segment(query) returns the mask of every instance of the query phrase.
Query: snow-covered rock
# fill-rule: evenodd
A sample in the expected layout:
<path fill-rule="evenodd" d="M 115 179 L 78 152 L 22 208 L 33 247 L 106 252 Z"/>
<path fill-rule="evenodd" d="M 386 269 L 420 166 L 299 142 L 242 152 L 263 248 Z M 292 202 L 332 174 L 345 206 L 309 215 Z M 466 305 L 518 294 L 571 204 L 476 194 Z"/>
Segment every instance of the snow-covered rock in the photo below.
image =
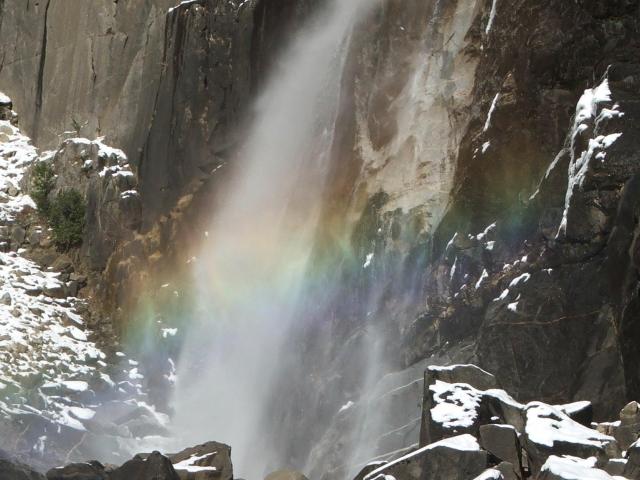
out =
<path fill-rule="evenodd" d="M 505 478 L 503 474 L 500 470 L 493 468 L 492 469 L 488 469 L 473 479 L 474 480 L 505 480 Z"/>
<path fill-rule="evenodd" d="M 537 473 L 550 455 L 568 455 L 582 458 L 595 457 L 599 456 L 613 458 L 620 456 L 619 448 L 614 438 L 582 425 L 571 419 L 566 413 L 555 407 L 539 402 L 531 402 L 526 408 L 525 447 L 528 453 L 531 466 Z"/>
<path fill-rule="evenodd" d="M 182 480 L 192 479 L 196 475 L 198 479 L 205 480 L 211 479 L 222 480 L 233 480 L 233 471 L 231 459 L 231 447 L 222 443 L 214 442 L 209 442 L 190 448 L 188 448 L 176 454 L 169 456 L 175 470 Z M 273 475 L 273 480 L 304 480 L 305 477 L 288 476 L 281 472 L 281 476 Z"/>
<path fill-rule="evenodd" d="M 517 402 L 504 391 L 498 389 L 480 390 L 465 383 L 448 383 L 438 380 L 425 387 L 425 391 L 421 437 L 421 443 L 433 442 L 443 438 L 464 433 L 470 433 L 478 437 L 480 425 L 495 423 L 492 418 L 497 418 L 500 422 L 513 424 L 522 431 L 523 423 L 523 405 Z"/>
<path fill-rule="evenodd" d="M 123 151 L 105 144 L 103 139 L 70 138 L 64 141 L 57 150 L 42 156 L 42 161 L 48 162 L 55 174 L 55 184 L 50 194 L 52 198 L 63 190 L 74 189 L 81 193 L 86 203 L 85 227 L 81 249 L 81 257 L 90 271 L 102 271 L 120 240 L 127 238 L 140 224 L 141 216 L 140 197 L 137 190 L 138 182 L 127 157 Z M 24 188 L 29 187 L 29 171 L 23 183 Z"/>
<path fill-rule="evenodd" d="M 476 438 L 468 434 L 464 434 L 438 441 L 416 450 L 374 470 L 366 476 L 363 480 L 373 480 L 383 475 L 399 479 L 442 478 L 453 480 L 461 480 L 474 477 L 484 471 L 487 466 L 487 453 L 481 449 Z"/>
<path fill-rule="evenodd" d="M 547 460 L 542 467 L 538 478 L 541 480 L 611 480 L 614 478 L 604 471 L 599 469 L 595 468 L 597 461 L 595 457 L 585 459 L 568 456 L 558 456 L 552 455 Z"/>

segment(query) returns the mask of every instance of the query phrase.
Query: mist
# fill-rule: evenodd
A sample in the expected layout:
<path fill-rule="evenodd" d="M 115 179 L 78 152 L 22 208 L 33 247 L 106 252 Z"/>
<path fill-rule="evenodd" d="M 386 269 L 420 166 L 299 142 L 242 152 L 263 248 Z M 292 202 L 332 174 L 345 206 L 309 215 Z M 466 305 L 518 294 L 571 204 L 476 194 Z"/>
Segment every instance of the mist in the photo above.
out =
<path fill-rule="evenodd" d="M 193 271 L 194 282 L 197 286 L 195 319 L 189 327 L 177 370 L 177 381 L 172 406 L 176 413 L 171 426 L 175 444 L 191 444 L 215 438 L 233 446 L 234 461 L 239 477 L 260 478 L 279 457 L 279 446 L 267 441 L 265 433 L 271 428 L 266 406 L 273 393 L 274 378 L 284 369 L 285 356 L 280 354 L 289 339 L 319 221 L 321 197 L 327 176 L 336 120 L 340 107 L 340 88 L 352 26 L 367 13 L 374 0 L 333 0 L 302 29 L 277 64 L 254 108 L 251 124 L 233 166 L 235 172 L 222 205 L 213 212 L 210 228 Z"/>

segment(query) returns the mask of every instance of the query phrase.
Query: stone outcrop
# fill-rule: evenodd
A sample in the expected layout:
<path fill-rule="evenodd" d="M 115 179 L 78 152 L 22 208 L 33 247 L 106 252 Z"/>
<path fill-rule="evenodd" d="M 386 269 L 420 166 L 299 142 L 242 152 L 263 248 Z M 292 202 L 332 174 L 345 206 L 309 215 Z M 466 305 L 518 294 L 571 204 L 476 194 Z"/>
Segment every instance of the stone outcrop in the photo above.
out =
<path fill-rule="evenodd" d="M 54 154 L 44 155 L 42 160 L 50 165 L 56 179 L 49 196 L 52 199 L 62 191 L 73 189 L 81 193 L 86 203 L 86 215 L 82 242 L 79 253 L 79 261 L 87 272 L 102 272 L 105 268 L 108 260 L 119 244 L 129 237 L 141 226 L 141 207 L 136 174 L 132 170 L 127 157 L 121 150 L 110 147 L 102 143 L 101 139 L 93 141 L 81 138 L 72 138 L 63 142 Z M 31 191 L 33 174 L 29 172 L 23 180 L 23 187 L 27 192 Z"/>
<path fill-rule="evenodd" d="M 428 371 L 425 375 L 432 383 L 426 385 L 423 412 L 425 419 L 423 427 L 431 430 L 431 435 L 421 435 L 428 443 L 415 448 L 408 453 L 399 453 L 387 461 L 371 463 L 355 478 L 369 480 L 392 478 L 399 480 L 421 480 L 434 478 L 475 480 L 532 478 L 540 480 L 581 480 L 592 479 L 633 478 L 637 475 L 637 440 L 626 453 L 621 451 L 616 440 L 593 427 L 586 427 L 568 417 L 564 410 L 575 411 L 565 405 L 553 406 L 537 402 L 522 405 L 511 399 L 509 403 L 524 415 L 524 423 L 516 417 L 517 422 L 499 415 L 479 416 L 481 392 L 469 384 L 457 382 L 468 376 L 470 365 L 430 369 L 434 372 L 446 370 L 450 384 L 434 378 Z M 451 392 L 450 396 L 434 402 L 432 397 L 433 387 Z M 503 402 L 510 398 L 506 392 L 489 389 L 483 394 L 501 398 Z M 480 425 L 462 434 L 453 425 L 468 425 L 470 420 Z M 433 423 L 447 426 L 434 434 Z M 627 409 L 623 409 L 621 417 L 627 415 Z"/>
<path fill-rule="evenodd" d="M 214 442 L 208 442 L 188 449 L 186 449 L 176 454 L 170 455 L 168 457 L 181 480 L 207 480 L 211 479 L 222 480 L 233 480 L 233 467 L 231 459 L 231 447 L 222 443 Z"/>
<path fill-rule="evenodd" d="M 229 446 L 216 442 L 209 442 L 182 451 L 176 454 L 164 455 L 156 451 L 149 454 L 139 454 L 119 466 L 111 465 L 106 466 L 96 461 L 70 464 L 49 470 L 46 476 L 47 480 L 207 480 L 214 479 L 233 480 L 233 469 L 230 455 L 232 450 Z M 296 475 L 292 472 L 275 472 L 277 478 L 306 478 L 300 474 Z M 17 464 L 9 464 L 15 469 L 27 468 Z M 15 477 L 21 479 L 32 480 L 28 477 Z M 45 477 L 39 476 L 32 478 L 40 480 Z"/>

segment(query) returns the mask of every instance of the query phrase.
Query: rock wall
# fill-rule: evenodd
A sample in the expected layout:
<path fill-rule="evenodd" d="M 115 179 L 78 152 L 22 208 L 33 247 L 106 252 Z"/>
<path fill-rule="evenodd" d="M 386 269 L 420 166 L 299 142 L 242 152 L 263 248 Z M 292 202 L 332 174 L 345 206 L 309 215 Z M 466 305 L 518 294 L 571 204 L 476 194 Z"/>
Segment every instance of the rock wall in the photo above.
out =
<path fill-rule="evenodd" d="M 92 138 L 106 134 L 109 143 L 121 146 L 131 159 L 137 159 L 139 149 L 143 146 L 151 117 L 162 68 L 166 11 L 176 3 L 172 0 L 145 0 L 137 2 L 62 0 L 27 1 L 9 0 L 0 4 L 0 36 L 2 40 L 0 49 L 0 85 L 14 101 L 16 110 L 22 112 L 21 125 L 40 147 L 56 147 L 63 132 L 79 130 L 75 134 Z"/>
<path fill-rule="evenodd" d="M 251 47 L 253 19 L 251 2 L 238 6 L 233 2 L 218 2 L 196 1 L 178 6 L 168 12 L 163 59 L 164 67 L 161 72 L 159 87 L 156 93 L 153 120 L 146 136 L 140 166 L 141 187 L 147 225 L 172 208 L 183 194 L 199 188 L 215 169 L 229 160 L 228 155 L 238 140 L 241 114 L 250 97 L 251 77 Z"/>
<path fill-rule="evenodd" d="M 424 19 L 405 3 L 399 17 L 390 1 L 377 19 L 394 27 L 376 31 L 380 43 L 368 42 L 374 52 L 393 52 L 371 63 L 378 75 L 367 76 L 367 56 L 354 53 L 353 109 L 366 121 L 349 128 L 349 114 L 345 114 L 337 179 L 327 201 L 328 218 L 340 237 L 347 228 L 349 256 L 344 256 L 345 241 L 320 240 L 319 258 L 337 258 L 320 294 L 328 308 L 303 313 L 313 319 L 302 336 L 308 338 L 303 354 L 314 379 L 307 388 L 315 393 L 313 401 L 302 394 L 299 403 L 315 402 L 311 409 L 327 416 L 317 423 L 331 425 L 315 444 L 308 468 L 316 473 L 330 465 L 327 479 L 339 475 L 342 461 L 334 452 L 352 448 L 344 432 L 376 421 L 376 416 L 358 420 L 360 410 L 376 404 L 378 382 L 365 379 L 372 362 L 381 362 L 373 376 L 409 368 L 418 362 L 441 355 L 454 355 L 458 361 L 473 361 L 505 378 L 505 385 L 522 401 L 538 398 L 561 403 L 582 397 L 593 400 L 597 418 L 610 415 L 636 396 L 637 332 L 630 319 L 635 313 L 637 280 L 633 263 L 635 219 L 631 209 L 637 160 L 631 144 L 635 141 L 636 63 L 639 3 L 635 2 L 485 2 L 479 3 L 473 14 L 464 8 L 450 16 L 455 22 L 439 21 L 426 38 L 445 32 L 446 39 L 462 39 L 469 44 L 432 51 L 434 38 L 411 51 L 406 39 L 397 41 L 412 53 L 422 52 L 429 61 L 403 63 L 398 50 L 392 50 L 394 33 L 410 25 L 406 17 Z M 401 399 L 395 409 L 380 416 L 395 421 L 377 424 L 387 431 L 370 431 L 371 455 L 384 455 L 391 446 L 384 441 L 415 421 Z M 421 95 L 409 95 L 401 73 L 408 71 L 415 92 L 429 92 L 428 65 L 436 64 L 439 77 L 459 80 L 425 103 L 425 119 L 408 109 Z M 421 140 L 438 131 L 435 153 L 432 140 L 413 150 L 414 140 L 403 138 L 406 132 Z M 384 80 L 385 60 L 391 65 L 397 93 Z M 599 103 L 594 100 L 605 76 L 610 95 Z M 400 156 L 387 155 L 394 145 L 404 145 Z M 430 162 L 424 174 L 412 158 Z M 457 60 L 440 65 L 439 58 L 449 60 L 458 51 Z M 357 397 L 354 409 L 339 409 Z M 436 17 L 441 3 L 435 2 L 430 13 Z M 344 159 L 361 159 L 355 167 Z M 343 215 L 345 202 L 353 215 Z"/>
<path fill-rule="evenodd" d="M 410 380 L 412 369 L 433 357 L 474 361 L 498 374 L 521 402 L 535 397 L 559 403 L 583 396 L 593 400 L 597 417 L 612 413 L 640 390 L 637 368 L 638 312 L 636 178 L 637 174 L 638 0 L 515 0 L 441 1 L 385 0 L 373 17 L 353 30 L 323 221 L 313 258 L 322 279 L 310 289 L 293 349 L 303 368 L 282 375 L 297 387 L 274 402 L 281 429 L 273 435 L 289 439 L 287 458 L 298 466 L 308 458 L 333 475 L 346 468 L 337 438 L 359 422 L 340 406 L 361 400 L 353 415 L 385 394 L 385 373 Z M 302 24 L 317 2 L 299 0 L 232 2 L 198 0 L 177 6 L 175 2 L 105 2 L 89 15 L 86 1 L 63 11 L 62 0 L 35 3 L 4 0 L 2 7 L 0 86 L 10 94 L 23 115 L 22 123 L 44 146 L 74 123 L 87 135 L 105 134 L 138 164 L 143 225 L 107 263 L 107 277 L 113 280 L 140 279 L 162 284 L 160 272 L 177 275 L 169 258 L 182 266 L 192 253 L 186 240 L 209 214 L 210 202 L 229 167 L 243 128 L 242 116 L 290 32 Z M 411 434 L 389 442 L 390 435 L 417 420 L 405 396 L 371 434 L 374 455 L 412 444 Z M 112 309 L 127 304 L 127 285 L 122 283 L 105 295 Z M 376 369 L 369 369 L 374 350 Z"/>

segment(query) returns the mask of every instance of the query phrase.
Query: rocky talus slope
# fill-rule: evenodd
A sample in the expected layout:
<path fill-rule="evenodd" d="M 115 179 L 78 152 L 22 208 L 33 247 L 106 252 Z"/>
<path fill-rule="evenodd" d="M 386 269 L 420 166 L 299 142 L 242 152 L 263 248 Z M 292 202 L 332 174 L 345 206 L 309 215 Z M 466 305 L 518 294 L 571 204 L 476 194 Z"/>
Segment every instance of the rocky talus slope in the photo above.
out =
<path fill-rule="evenodd" d="M 640 480 L 640 405 L 633 401 L 622 409 L 617 421 L 606 423 L 593 423 L 593 405 L 587 401 L 556 405 L 536 401 L 523 404 L 501 389 L 497 377 L 473 365 L 455 365 L 444 367 L 431 366 L 425 372 L 420 443 L 387 458 L 368 462 L 356 476 L 354 480 L 491 480 Z M 119 466 L 102 464 L 96 461 L 70 464 L 48 470 L 46 480 L 133 480 L 233 480 L 233 470 L 230 446 L 210 441 L 176 454 L 140 454 Z M 46 478 L 25 465 L 13 461 L 5 455 L 0 461 L 0 475 L 7 480 Z M 267 476 L 265 480 L 307 480 L 300 472 L 281 470 Z"/>
<path fill-rule="evenodd" d="M 119 459 L 126 439 L 164 432 L 165 416 L 156 412 L 143 390 L 144 377 L 139 371 L 136 361 L 122 353 L 108 321 L 92 315 L 87 276 L 82 271 L 91 271 L 86 265 L 100 258 L 101 247 L 87 235 L 81 251 L 62 253 L 55 247 L 51 231 L 28 194 L 35 164 L 42 162 L 52 165 L 57 174 L 52 195 L 59 189 L 87 186 L 83 192 L 89 203 L 97 199 L 106 207 L 94 206 L 86 221 L 87 225 L 100 221 L 105 228 L 116 228 L 104 219 L 92 220 L 92 216 L 103 214 L 113 222 L 124 223 L 115 213 L 114 196 L 121 197 L 125 209 L 136 195 L 124 154 L 95 141 L 72 139 L 64 142 L 58 150 L 41 154 L 12 122 L 17 117 L 13 113 L 0 120 L 0 429 L 0 448 L 43 469 L 73 459 L 93 457 Z M 11 112 L 11 103 L 7 98 L 2 110 Z M 109 242 L 109 235 L 99 235 L 99 242 Z"/>

